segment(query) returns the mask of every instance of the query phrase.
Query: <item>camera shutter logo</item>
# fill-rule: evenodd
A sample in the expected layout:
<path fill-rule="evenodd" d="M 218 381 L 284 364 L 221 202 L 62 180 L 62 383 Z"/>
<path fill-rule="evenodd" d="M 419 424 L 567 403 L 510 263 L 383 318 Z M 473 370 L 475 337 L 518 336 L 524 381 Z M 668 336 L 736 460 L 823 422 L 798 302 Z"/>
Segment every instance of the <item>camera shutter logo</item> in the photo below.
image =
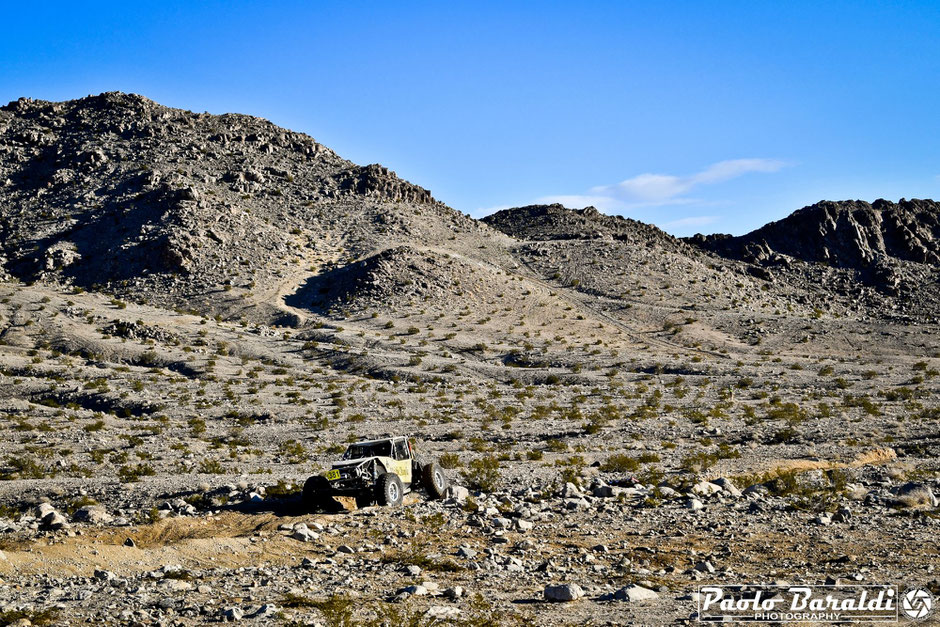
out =
<path fill-rule="evenodd" d="M 933 611 L 934 601 L 932 594 L 928 591 L 920 588 L 910 588 L 901 596 L 901 608 L 904 614 L 910 619 L 916 621 L 924 620 L 931 615 Z"/>

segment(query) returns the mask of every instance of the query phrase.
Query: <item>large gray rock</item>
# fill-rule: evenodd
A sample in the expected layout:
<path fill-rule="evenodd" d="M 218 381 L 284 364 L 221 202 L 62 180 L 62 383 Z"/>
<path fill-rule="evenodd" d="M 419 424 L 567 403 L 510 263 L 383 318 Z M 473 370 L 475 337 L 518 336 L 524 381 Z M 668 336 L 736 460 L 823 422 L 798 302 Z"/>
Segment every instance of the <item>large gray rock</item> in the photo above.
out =
<path fill-rule="evenodd" d="M 561 496 L 565 498 L 577 498 L 583 496 L 582 492 L 578 486 L 570 482 L 566 482 L 561 492 Z"/>
<path fill-rule="evenodd" d="M 703 481 L 696 484 L 691 488 L 691 492 L 699 496 L 710 496 L 722 491 L 722 487 L 714 483 Z"/>
<path fill-rule="evenodd" d="M 48 529 L 55 530 L 66 529 L 70 527 L 70 526 L 66 518 L 60 512 L 52 511 L 42 518 L 41 522 L 43 526 Z"/>
<path fill-rule="evenodd" d="M 614 594 L 614 599 L 635 602 L 659 599 L 659 595 L 656 591 L 635 584 L 631 584 L 618 590 Z"/>
<path fill-rule="evenodd" d="M 585 594 L 581 587 L 576 584 L 560 584 L 562 585 L 547 586 L 544 590 L 543 595 L 546 600 L 554 602 L 568 602 L 575 601 L 585 596 Z"/>
<path fill-rule="evenodd" d="M 34 508 L 33 512 L 33 516 L 39 520 L 43 520 L 47 516 L 52 513 L 56 511 L 54 507 L 49 503 L 40 503 Z"/>
<path fill-rule="evenodd" d="M 113 521 L 113 517 L 102 507 L 97 505 L 87 505 L 76 510 L 72 517 L 74 522 L 82 522 L 92 524 L 107 524 Z"/>
<path fill-rule="evenodd" d="M 399 589 L 396 593 L 400 595 L 424 596 L 428 594 L 429 590 L 423 585 L 412 585 Z"/>
<path fill-rule="evenodd" d="M 298 523 L 294 528 L 291 537 L 302 542 L 313 542 L 319 538 L 320 535 L 308 528 L 306 524 L 302 523 Z"/>
<path fill-rule="evenodd" d="M 735 497 L 739 497 L 743 494 L 741 492 L 730 479 L 726 478 L 720 478 L 713 481 L 712 483 L 720 487 L 727 493 Z"/>

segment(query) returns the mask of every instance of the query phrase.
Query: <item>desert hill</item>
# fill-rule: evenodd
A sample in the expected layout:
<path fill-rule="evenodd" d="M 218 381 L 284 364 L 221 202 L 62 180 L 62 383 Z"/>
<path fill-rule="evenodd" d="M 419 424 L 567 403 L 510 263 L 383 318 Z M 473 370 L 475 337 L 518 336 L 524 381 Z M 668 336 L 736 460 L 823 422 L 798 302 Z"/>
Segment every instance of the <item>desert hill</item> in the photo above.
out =
<path fill-rule="evenodd" d="M 902 200 L 896 203 L 880 199 L 870 204 L 863 201 L 820 202 L 796 211 L 784 219 L 770 223 L 750 233 L 737 237 L 722 235 L 699 236 L 694 240 L 704 247 L 726 255 L 753 261 L 764 261 L 776 253 L 811 262 L 825 263 L 838 267 L 860 269 L 885 261 L 906 261 L 940 266 L 940 204 L 931 200 Z"/>
<path fill-rule="evenodd" d="M 863 201 L 823 201 L 797 211 L 785 218 L 738 237 L 723 235 L 696 236 L 686 241 L 727 258 L 746 261 L 757 275 L 779 278 L 811 290 L 815 286 L 836 296 L 850 299 L 856 309 L 870 311 L 874 316 L 897 312 L 923 319 L 932 319 L 940 315 L 940 204 L 931 200 L 901 200 L 897 203 L 879 199 L 870 204 Z"/>
<path fill-rule="evenodd" d="M 312 274 L 398 244 L 431 245 L 447 241 L 452 249 L 478 255 L 500 239 L 479 223 L 435 201 L 427 190 L 402 180 L 380 165 L 353 165 L 306 135 L 287 131 L 261 119 L 243 115 L 209 115 L 168 108 L 136 95 L 109 93 L 62 103 L 20 100 L 0 109 L 0 259 L 6 272 L 22 280 L 97 288 L 122 297 L 229 317 L 245 317 L 268 321 L 285 317 L 281 292 L 289 294 Z"/>

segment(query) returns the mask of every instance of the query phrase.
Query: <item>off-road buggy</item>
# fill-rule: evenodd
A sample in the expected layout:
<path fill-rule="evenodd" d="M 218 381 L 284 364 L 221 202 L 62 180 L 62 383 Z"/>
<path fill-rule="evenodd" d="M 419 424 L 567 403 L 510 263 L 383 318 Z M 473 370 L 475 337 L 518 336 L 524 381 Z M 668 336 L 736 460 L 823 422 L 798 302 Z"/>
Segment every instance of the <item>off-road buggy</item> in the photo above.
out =
<path fill-rule="evenodd" d="M 375 503 L 394 506 L 400 504 L 405 493 L 421 488 L 433 499 L 443 497 L 448 485 L 443 471 L 437 463 L 432 461 L 424 462 L 417 457 L 412 442 L 403 436 L 359 442 L 350 445 L 339 461 L 333 463 L 331 469 L 323 475 L 315 475 L 308 478 L 303 489 L 303 502 L 310 509 L 329 509 L 337 506 L 334 496 L 354 496 L 358 507 Z"/>

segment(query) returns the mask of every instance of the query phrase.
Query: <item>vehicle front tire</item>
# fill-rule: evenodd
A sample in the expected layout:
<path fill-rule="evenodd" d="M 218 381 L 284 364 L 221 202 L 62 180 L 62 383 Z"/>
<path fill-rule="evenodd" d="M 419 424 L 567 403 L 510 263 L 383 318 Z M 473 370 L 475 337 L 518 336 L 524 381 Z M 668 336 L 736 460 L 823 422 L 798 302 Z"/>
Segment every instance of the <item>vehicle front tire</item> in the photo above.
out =
<path fill-rule="evenodd" d="M 396 506 L 401 504 L 403 497 L 403 487 L 400 478 L 395 473 L 384 473 L 378 479 L 376 486 L 376 500 L 380 505 L 387 506 Z"/>
<path fill-rule="evenodd" d="M 448 485 L 446 477 L 440 466 L 435 462 L 431 462 L 423 467 L 422 474 L 423 486 L 429 496 L 434 499 L 440 499 L 445 495 Z"/>
<path fill-rule="evenodd" d="M 332 497 L 331 492 L 331 487 L 328 480 L 321 475 L 313 475 L 307 479 L 304 485 L 302 495 L 303 506 L 309 510 L 322 509 L 326 509 Z"/>

